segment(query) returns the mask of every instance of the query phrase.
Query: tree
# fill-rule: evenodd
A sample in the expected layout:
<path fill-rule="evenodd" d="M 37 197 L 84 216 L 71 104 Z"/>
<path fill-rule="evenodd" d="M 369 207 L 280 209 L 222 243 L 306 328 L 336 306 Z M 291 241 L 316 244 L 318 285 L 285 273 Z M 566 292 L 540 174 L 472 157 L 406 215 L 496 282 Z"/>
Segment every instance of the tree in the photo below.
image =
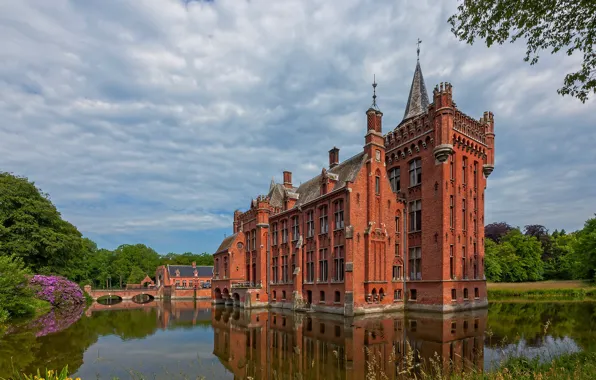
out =
<path fill-rule="evenodd" d="M 12 318 L 24 316 L 32 314 L 34 310 L 31 305 L 31 301 L 33 297 L 33 292 L 28 285 L 28 277 L 29 273 L 25 267 L 21 259 L 7 256 L 0 256 L 0 311 L 3 310 L 8 313 L 8 317 Z"/>
<path fill-rule="evenodd" d="M 577 51 L 583 54 L 583 62 L 580 69 L 565 76 L 563 86 L 557 92 L 562 95 L 571 95 L 583 102 L 587 101 L 589 92 L 596 93 L 596 54 L 593 49 L 596 39 L 596 2 L 592 0 L 487 0 L 481 1 L 467 0 L 458 7 L 458 12 L 448 19 L 456 38 L 472 45 L 476 39 L 483 39 L 488 48 L 495 43 L 502 44 L 507 41 L 514 42 L 521 38 L 526 41 L 527 47 L 524 60 L 532 65 L 538 62 L 540 51 L 549 50 L 553 54 L 563 51 L 570 55 Z"/>
<path fill-rule="evenodd" d="M 485 242 L 485 270 L 484 270 L 487 280 L 493 282 L 497 282 L 501 281 L 502 274 L 502 270 L 500 262 L 498 255 L 498 245 L 493 241 L 488 238 Z"/>
<path fill-rule="evenodd" d="M 63 220 L 60 214 L 49 199 L 48 195 L 41 192 L 34 184 L 23 177 L 17 177 L 8 173 L 0 173 L 0 256 L 13 256 L 21 258 L 26 267 L 37 273 L 67 275 L 69 261 L 81 253 L 83 249 L 83 244 L 80 232 L 71 224 Z"/>
<path fill-rule="evenodd" d="M 131 270 L 131 272 L 127 280 L 127 284 L 139 284 L 143 281 L 146 276 L 146 273 L 140 268 L 136 266 Z"/>
<path fill-rule="evenodd" d="M 492 240 L 497 243 L 499 243 L 502 237 L 506 235 L 510 231 L 515 228 L 505 222 L 495 222 L 497 223 L 492 223 L 485 226 L 485 237 Z"/>
<path fill-rule="evenodd" d="M 155 250 L 142 244 L 138 244 L 134 245 L 120 245 L 114 252 L 114 259 L 112 262 L 112 271 L 117 277 L 112 279 L 115 281 L 118 280 L 123 287 L 123 281 L 126 281 L 132 270 L 135 266 L 140 268 L 145 273 L 147 273 L 154 278 L 155 271 L 160 263 L 160 256 Z"/>
<path fill-rule="evenodd" d="M 535 237 L 523 235 L 518 229 L 514 229 L 502 238 L 503 244 L 509 244 L 514 248 L 515 252 L 516 260 L 521 267 L 523 273 L 518 281 L 538 281 L 543 279 L 544 267 L 543 268 L 542 256 L 543 252 L 541 244 Z"/>
<path fill-rule="evenodd" d="M 583 229 L 577 232 L 577 240 L 574 245 L 574 249 L 579 259 L 582 263 L 582 269 L 581 271 L 583 278 L 587 278 L 596 280 L 596 217 L 586 221 Z"/>

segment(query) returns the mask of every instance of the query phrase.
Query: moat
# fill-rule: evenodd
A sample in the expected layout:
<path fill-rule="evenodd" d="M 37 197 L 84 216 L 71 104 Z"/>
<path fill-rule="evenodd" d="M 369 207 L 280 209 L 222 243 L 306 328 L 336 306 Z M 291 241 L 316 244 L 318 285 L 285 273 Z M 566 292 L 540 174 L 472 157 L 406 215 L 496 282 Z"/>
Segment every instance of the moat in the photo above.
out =
<path fill-rule="evenodd" d="M 212 307 L 209 302 L 154 302 L 141 305 L 128 301 L 110 305 L 93 304 L 75 323 L 58 332 L 43 333 L 30 328 L 14 331 L 0 339 L 0 377 L 10 376 L 13 367 L 32 373 L 39 367 L 61 368 L 67 365 L 71 372 L 84 379 L 140 378 L 137 374 L 156 379 L 187 378 L 225 379 L 238 378 L 268 379 L 293 378 L 298 374 L 303 378 L 364 379 L 368 371 L 381 371 L 391 379 L 411 365 L 423 365 L 437 354 L 445 360 L 444 369 L 449 371 L 490 370 L 496 366 L 504 355 L 538 356 L 546 360 L 562 353 L 596 349 L 596 302 L 530 303 L 491 303 L 488 309 L 442 316 L 428 313 L 398 313 L 349 318 L 313 313 L 295 313 L 273 310 L 245 310 L 236 308 Z M 408 360 L 409 349 L 414 353 Z"/>

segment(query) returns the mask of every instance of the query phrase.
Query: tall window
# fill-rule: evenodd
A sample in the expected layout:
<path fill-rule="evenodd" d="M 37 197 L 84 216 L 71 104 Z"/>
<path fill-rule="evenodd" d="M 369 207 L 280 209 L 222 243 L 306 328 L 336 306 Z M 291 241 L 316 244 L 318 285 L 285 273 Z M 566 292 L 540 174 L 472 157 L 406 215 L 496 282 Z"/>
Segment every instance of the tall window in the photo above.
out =
<path fill-rule="evenodd" d="M 395 246 L 395 257 L 401 256 L 400 255 L 399 242 L 398 244 L 396 241 Z"/>
<path fill-rule="evenodd" d="M 478 166 L 478 162 L 475 161 L 474 163 L 473 170 L 473 174 L 474 178 L 473 180 L 474 184 L 474 188 L 477 189 L 478 185 L 478 178 L 477 174 Z"/>
<path fill-rule="evenodd" d="M 327 210 L 327 206 L 322 206 L 320 209 L 320 233 L 323 234 L 328 233 L 328 221 Z"/>
<path fill-rule="evenodd" d="M 467 230 L 467 226 L 466 207 L 466 198 L 462 199 L 462 227 L 463 231 L 465 231 Z"/>
<path fill-rule="evenodd" d="M 451 180 L 455 180 L 454 165 L 454 156 L 452 153 L 450 156 L 449 162 L 450 160 L 450 178 Z"/>
<path fill-rule="evenodd" d="M 327 253 L 327 249 L 325 248 L 319 250 L 319 281 L 324 282 L 328 281 L 328 268 Z"/>
<path fill-rule="evenodd" d="M 478 264 L 477 266 L 478 260 L 478 256 L 476 252 L 474 253 L 473 270 L 474 279 L 478 279 Z"/>
<path fill-rule="evenodd" d="M 409 206 L 410 206 L 409 214 L 410 226 L 410 232 L 419 231 L 421 230 L 421 202 L 422 201 L 418 200 L 416 201 L 410 202 Z"/>
<path fill-rule="evenodd" d="M 343 200 L 338 200 L 335 204 L 335 211 L 334 215 L 335 223 L 335 229 L 340 229 L 344 228 L 344 215 L 343 204 Z"/>
<path fill-rule="evenodd" d="M 278 281 L 278 257 L 274 257 L 272 260 L 272 281 L 273 283 L 277 283 Z"/>
<path fill-rule="evenodd" d="M 314 282 L 314 251 L 308 251 L 306 257 L 306 281 L 309 282 Z"/>
<path fill-rule="evenodd" d="M 452 194 L 450 197 L 450 226 L 453 230 L 454 226 L 454 197 Z"/>
<path fill-rule="evenodd" d="M 380 193 L 380 176 L 375 176 L 375 194 L 379 195 Z"/>
<path fill-rule="evenodd" d="M 464 279 L 467 279 L 467 275 L 466 260 L 466 247 L 464 246 L 462 246 L 462 258 L 461 262 L 462 268 L 462 275 Z"/>
<path fill-rule="evenodd" d="M 282 223 L 282 231 L 281 229 L 282 237 L 282 243 L 287 243 L 288 241 L 288 233 L 287 224 L 287 220 L 283 220 Z"/>
<path fill-rule="evenodd" d="M 394 281 L 401 279 L 402 275 L 402 267 L 394 264 L 392 272 L 392 277 Z"/>
<path fill-rule="evenodd" d="M 224 275 L 224 279 L 228 277 L 228 266 L 227 257 L 224 257 L 223 259 Z"/>
<path fill-rule="evenodd" d="M 454 246 L 452 245 L 450 245 L 450 278 L 453 279 L 454 279 L 455 275 L 454 271 L 455 267 L 454 269 L 455 262 L 454 264 Z"/>
<path fill-rule="evenodd" d="M 277 245 L 278 241 L 278 224 L 274 222 L 273 227 L 272 240 L 272 244 L 273 246 Z"/>
<path fill-rule="evenodd" d="M 419 158 L 410 162 L 409 166 L 410 180 L 410 186 L 415 186 L 421 184 L 421 159 Z"/>
<path fill-rule="evenodd" d="M 282 282 L 286 283 L 287 281 L 288 283 L 288 257 L 287 255 L 282 257 Z"/>
<path fill-rule="evenodd" d="M 298 216 L 294 216 L 292 219 L 292 241 L 295 241 L 299 239 L 299 220 Z"/>
<path fill-rule="evenodd" d="M 389 174 L 390 184 L 394 192 L 399 192 L 400 190 L 400 167 L 396 167 L 396 168 L 391 169 Z"/>
<path fill-rule="evenodd" d="M 342 246 L 337 246 L 335 247 L 334 270 L 335 276 L 334 280 L 337 281 L 343 281 L 344 279 L 344 247 Z"/>
<path fill-rule="evenodd" d="M 256 230 L 253 230 L 252 233 L 252 250 L 256 250 Z"/>
<path fill-rule="evenodd" d="M 463 161 L 462 172 L 462 183 L 465 185 L 467 182 L 467 175 L 466 177 L 467 171 L 466 172 L 467 166 L 467 157 L 463 157 L 462 163 Z"/>
<path fill-rule="evenodd" d="M 395 217 L 396 228 L 395 232 L 398 233 L 400 232 L 400 217 L 398 216 Z"/>
<path fill-rule="evenodd" d="M 219 275 L 219 258 L 217 258 L 216 260 L 215 258 L 215 263 L 214 274 L 217 279 Z"/>
<path fill-rule="evenodd" d="M 409 255 L 410 277 L 411 280 L 421 280 L 421 247 L 414 247 L 410 248 Z"/>
<path fill-rule="evenodd" d="M 315 233 L 314 218 L 313 214 L 315 213 L 311 210 L 307 212 L 307 237 L 313 237 Z"/>

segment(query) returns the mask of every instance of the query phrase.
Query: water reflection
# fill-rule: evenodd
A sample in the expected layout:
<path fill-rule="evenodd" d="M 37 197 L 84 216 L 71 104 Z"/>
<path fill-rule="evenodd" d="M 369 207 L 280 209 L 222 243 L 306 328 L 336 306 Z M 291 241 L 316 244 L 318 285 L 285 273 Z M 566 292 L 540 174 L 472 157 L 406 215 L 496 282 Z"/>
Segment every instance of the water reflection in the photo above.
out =
<path fill-rule="evenodd" d="M 250 378 L 259 379 L 294 377 L 299 374 L 303 378 L 364 379 L 372 373 L 385 375 L 390 379 L 399 378 L 410 367 L 415 366 L 417 372 L 431 365 L 425 365 L 433 358 L 445 373 L 452 371 L 483 370 L 483 340 L 487 319 L 487 310 L 482 311 L 445 315 L 415 313 L 347 318 L 321 314 L 298 314 L 280 311 L 259 312 L 217 308 L 213 310 L 214 353 L 235 378 L 244 379 Z"/>
<path fill-rule="evenodd" d="M 390 380 L 408 367 L 408 353 L 412 364 L 422 364 L 439 354 L 442 371 L 490 370 L 504 353 L 548 358 L 566 351 L 596 350 L 596 303 L 491 303 L 489 310 L 442 316 L 431 314 L 387 314 L 353 318 L 346 318 L 322 314 L 297 314 L 279 311 L 247 311 L 236 308 L 212 308 L 209 302 L 202 303 L 177 301 L 169 303 L 150 301 L 144 304 L 124 301 L 114 304 L 94 304 L 72 325 L 60 323 L 64 330 L 37 337 L 40 330 L 22 328 L 0 338 L 0 377 L 6 377 L 13 367 L 31 373 L 39 367 L 61 368 L 66 365 L 82 378 L 129 378 L 132 370 L 148 378 L 165 379 L 204 376 L 210 379 L 249 378 L 270 379 L 301 375 L 304 379 L 326 377 L 341 379 L 362 379 L 372 372 L 385 373 Z"/>

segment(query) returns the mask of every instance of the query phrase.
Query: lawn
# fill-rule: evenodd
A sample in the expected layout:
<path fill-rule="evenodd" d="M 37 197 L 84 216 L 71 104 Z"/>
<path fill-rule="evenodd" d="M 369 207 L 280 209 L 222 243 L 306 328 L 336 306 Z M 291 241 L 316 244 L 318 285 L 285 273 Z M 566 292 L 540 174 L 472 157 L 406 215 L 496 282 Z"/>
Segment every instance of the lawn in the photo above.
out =
<path fill-rule="evenodd" d="M 544 281 L 540 282 L 510 283 L 487 283 L 489 299 L 494 300 L 521 299 L 548 300 L 582 300 L 587 298 L 592 299 L 596 297 L 596 286 L 592 283 L 581 281 Z"/>
<path fill-rule="evenodd" d="M 571 280 L 567 281 L 546 281 L 532 282 L 510 283 L 494 283 L 488 282 L 487 286 L 489 290 L 512 290 L 519 291 L 536 290 L 559 289 L 578 289 L 582 288 L 586 289 L 595 288 L 594 284 L 580 280 Z"/>

